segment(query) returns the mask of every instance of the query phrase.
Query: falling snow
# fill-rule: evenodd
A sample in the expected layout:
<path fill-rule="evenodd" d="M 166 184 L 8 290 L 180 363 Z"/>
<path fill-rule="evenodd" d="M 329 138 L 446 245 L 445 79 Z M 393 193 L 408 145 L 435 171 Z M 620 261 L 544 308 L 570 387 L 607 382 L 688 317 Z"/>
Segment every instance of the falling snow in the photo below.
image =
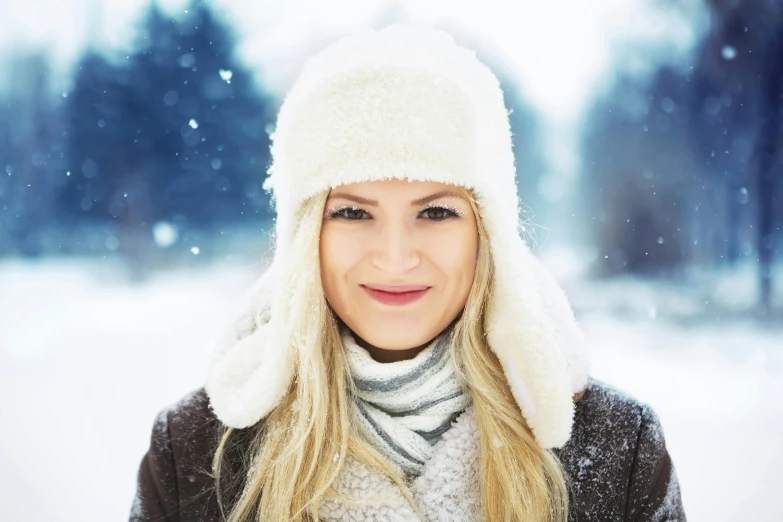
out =
<path fill-rule="evenodd" d="M 172 224 L 165 221 L 161 221 L 154 224 L 152 232 L 156 245 L 162 248 L 167 248 L 176 242 L 178 238 L 178 229 Z"/>
<path fill-rule="evenodd" d="M 219 69 L 219 74 L 222 79 L 228 83 L 231 83 L 231 79 L 233 75 L 233 71 L 229 70 Z"/>

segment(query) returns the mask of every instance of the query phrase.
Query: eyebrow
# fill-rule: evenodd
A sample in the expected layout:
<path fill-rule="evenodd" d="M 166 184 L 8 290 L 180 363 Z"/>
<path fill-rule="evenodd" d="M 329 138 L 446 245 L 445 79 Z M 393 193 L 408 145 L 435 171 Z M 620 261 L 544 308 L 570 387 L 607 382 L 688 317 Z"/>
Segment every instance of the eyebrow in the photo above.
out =
<path fill-rule="evenodd" d="M 463 196 L 457 193 L 449 191 L 442 191 L 411 201 L 411 206 L 421 205 L 442 197 L 456 197 L 461 199 L 465 199 Z M 328 199 L 341 198 L 349 200 L 369 206 L 378 206 L 378 201 L 350 194 L 339 192 L 335 192 L 330 194 Z"/>

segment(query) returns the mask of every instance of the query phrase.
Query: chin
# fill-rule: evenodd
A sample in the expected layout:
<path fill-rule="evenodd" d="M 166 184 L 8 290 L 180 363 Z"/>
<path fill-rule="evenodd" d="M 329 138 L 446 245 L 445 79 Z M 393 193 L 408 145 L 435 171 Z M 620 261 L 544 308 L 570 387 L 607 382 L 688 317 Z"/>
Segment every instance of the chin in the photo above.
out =
<path fill-rule="evenodd" d="M 436 327 L 423 322 L 420 316 L 416 316 L 408 318 L 393 318 L 387 317 L 371 319 L 363 322 L 362 326 L 355 329 L 356 333 L 368 343 L 381 349 L 394 350 L 403 350 L 423 345 L 436 336 L 440 332 Z"/>

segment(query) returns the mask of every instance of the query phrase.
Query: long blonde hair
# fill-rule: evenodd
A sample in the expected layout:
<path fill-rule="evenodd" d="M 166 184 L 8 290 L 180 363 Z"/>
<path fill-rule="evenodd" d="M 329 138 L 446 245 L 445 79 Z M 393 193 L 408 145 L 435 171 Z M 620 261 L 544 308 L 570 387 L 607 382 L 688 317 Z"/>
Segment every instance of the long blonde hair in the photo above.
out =
<path fill-rule="evenodd" d="M 216 483 L 218 502 L 226 522 L 269 521 L 305 522 L 317 519 L 320 499 L 332 492 L 331 487 L 348 455 L 385 474 L 396 484 L 415 512 L 420 515 L 404 477 L 383 455 L 361 437 L 350 421 L 350 401 L 355 392 L 339 332 L 338 321 L 319 285 L 313 285 L 307 300 L 313 312 L 293 319 L 300 339 L 313 344 L 308 356 L 300 356 L 295 363 L 295 379 L 280 404 L 253 428 L 252 441 L 243 461 L 245 480 L 237 500 L 226 516 L 221 499 L 220 480 L 224 453 L 234 429 L 222 427 L 212 465 L 212 476 Z M 455 322 L 450 347 L 459 380 L 471 396 L 479 430 L 479 479 L 481 510 L 485 521 L 517 521 L 566 522 L 568 509 L 567 485 L 559 461 L 551 451 L 542 449 L 535 439 L 512 395 L 500 363 L 485 341 L 484 321 L 486 306 L 494 285 L 493 264 L 487 236 L 474 197 L 465 189 L 477 220 L 479 237 L 479 249 L 474 281 L 461 317 Z M 300 220 L 321 219 L 328 194 L 327 190 L 309 199 L 303 206 L 299 215 Z M 306 239 L 309 252 L 318 252 L 318 237 Z"/>

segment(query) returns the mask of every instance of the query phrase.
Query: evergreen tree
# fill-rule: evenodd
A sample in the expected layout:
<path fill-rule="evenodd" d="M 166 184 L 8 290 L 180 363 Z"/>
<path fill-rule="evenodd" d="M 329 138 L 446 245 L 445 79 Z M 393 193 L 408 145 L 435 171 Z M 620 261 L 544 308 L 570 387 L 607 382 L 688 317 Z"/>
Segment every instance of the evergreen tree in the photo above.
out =
<path fill-rule="evenodd" d="M 155 224 L 165 220 L 180 233 L 208 234 L 232 224 L 255 222 L 269 217 L 269 201 L 260 188 L 268 161 L 269 140 L 266 129 L 272 115 L 272 102 L 261 94 L 249 71 L 241 65 L 233 54 L 235 43 L 229 28 L 216 17 L 204 1 L 193 0 L 184 18 L 171 18 L 153 3 L 144 16 L 134 50 L 121 64 L 115 64 L 90 49 L 79 62 L 69 103 L 69 160 L 73 174 L 61 196 L 62 207 L 80 225 L 107 228 L 118 238 L 119 248 L 128 255 L 143 256 L 143 251 L 152 244 Z"/>
<path fill-rule="evenodd" d="M 265 131 L 270 119 L 270 102 L 259 95 L 250 75 L 231 54 L 235 44 L 231 35 L 202 1 L 194 0 L 189 7 L 187 16 L 179 21 L 169 20 L 153 7 L 148 18 L 142 49 L 135 56 L 131 66 L 137 98 L 145 104 L 137 113 L 140 141 L 157 161 L 152 168 L 152 192 L 159 219 L 173 220 L 183 225 L 204 227 L 268 215 L 268 201 L 260 188 L 268 161 L 268 136 Z"/>

